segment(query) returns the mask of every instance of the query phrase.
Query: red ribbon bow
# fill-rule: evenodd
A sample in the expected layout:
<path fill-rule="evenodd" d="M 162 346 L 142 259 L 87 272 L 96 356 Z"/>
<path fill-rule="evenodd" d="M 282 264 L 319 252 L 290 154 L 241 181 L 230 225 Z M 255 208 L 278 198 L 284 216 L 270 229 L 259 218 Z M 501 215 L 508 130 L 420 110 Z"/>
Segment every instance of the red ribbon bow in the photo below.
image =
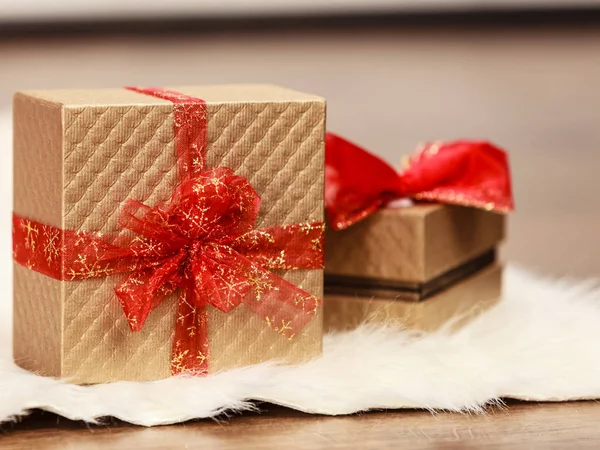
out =
<path fill-rule="evenodd" d="M 245 178 L 238 176 L 229 168 L 205 169 L 206 129 L 206 109 L 202 100 L 163 89 L 134 89 L 140 92 L 174 101 L 176 143 L 181 181 L 169 202 L 152 207 L 130 199 L 124 204 L 119 225 L 138 234 L 131 241 L 111 243 L 95 235 L 72 230 L 63 230 L 13 215 L 13 254 L 15 261 L 29 268 L 60 280 L 76 280 L 103 277 L 118 273 L 129 273 L 128 277 L 114 289 L 125 311 L 130 328 L 134 331 L 141 330 L 148 316 L 165 298 L 179 289 L 178 311 L 171 364 L 172 373 L 205 374 L 208 368 L 209 354 L 206 306 L 210 305 L 226 313 L 242 303 L 264 320 L 266 324 L 289 340 L 313 318 L 321 304 L 319 299 L 274 274 L 269 270 L 317 269 L 323 267 L 323 223 L 308 223 L 277 226 L 258 230 L 253 229 L 259 213 L 261 199 Z"/>
<path fill-rule="evenodd" d="M 151 208 L 133 200 L 128 201 L 121 216 L 121 226 L 139 234 L 130 247 L 106 252 L 101 261 L 117 261 L 121 264 L 136 266 L 136 270 L 115 290 L 122 304 L 132 331 L 141 330 L 148 315 L 164 298 L 180 288 L 178 323 L 175 339 L 174 371 L 203 370 L 202 364 L 208 357 L 207 336 L 197 336 L 207 332 L 205 305 L 210 305 L 226 313 L 243 303 L 288 339 L 308 323 L 320 304 L 318 299 L 272 273 L 269 269 L 310 269 L 323 266 L 322 242 L 323 224 L 298 224 L 253 230 L 260 206 L 260 198 L 246 179 L 235 175 L 230 168 L 218 168 L 201 172 L 196 176 L 183 182 L 178 188 L 169 204 Z"/>
<path fill-rule="evenodd" d="M 476 207 L 504 214 L 514 209 L 507 153 L 487 142 L 479 141 L 458 141 L 447 143 L 427 143 L 411 157 L 408 168 L 400 174 L 386 162 L 356 145 L 332 133 L 328 133 L 326 144 L 326 164 L 325 203 L 329 221 L 333 229 L 343 229 L 361 220 L 395 199 L 408 198 Z"/>

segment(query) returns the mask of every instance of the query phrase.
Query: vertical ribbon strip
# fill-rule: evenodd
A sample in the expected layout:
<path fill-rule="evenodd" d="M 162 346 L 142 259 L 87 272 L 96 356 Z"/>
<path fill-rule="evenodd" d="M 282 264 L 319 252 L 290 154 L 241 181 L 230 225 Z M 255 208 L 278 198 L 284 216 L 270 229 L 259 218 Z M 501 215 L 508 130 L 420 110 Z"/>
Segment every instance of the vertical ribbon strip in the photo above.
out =
<path fill-rule="evenodd" d="M 183 183 L 197 175 L 206 167 L 207 129 L 207 108 L 205 100 L 162 88 L 127 87 L 126 89 L 173 102 L 173 117 L 174 133 L 180 180 Z"/>

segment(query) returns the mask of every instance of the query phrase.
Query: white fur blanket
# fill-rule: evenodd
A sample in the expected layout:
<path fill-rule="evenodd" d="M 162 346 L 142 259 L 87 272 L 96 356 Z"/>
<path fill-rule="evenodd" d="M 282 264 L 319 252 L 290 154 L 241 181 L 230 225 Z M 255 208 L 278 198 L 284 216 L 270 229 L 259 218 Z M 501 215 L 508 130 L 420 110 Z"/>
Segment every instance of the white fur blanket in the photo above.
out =
<path fill-rule="evenodd" d="M 318 414 L 346 414 L 374 408 L 424 408 L 434 410 L 477 411 L 487 405 L 508 397 L 535 400 L 563 400 L 600 397 L 600 290 L 591 282 L 562 282 L 542 280 L 515 268 L 509 268 L 505 277 L 505 296 L 497 306 L 453 335 L 446 331 L 422 336 L 380 328 L 365 327 L 350 333 L 325 336 L 324 357 L 299 367 L 255 366 L 197 379 L 174 378 L 150 383 L 134 383 L 128 382 L 82 387 L 34 375 L 18 369 L 11 361 L 11 233 L 12 163 L 10 119 L 7 111 L 0 112 L 0 284 L 3 288 L 0 297 L 0 422 L 10 420 L 35 408 L 51 411 L 71 419 L 79 419 L 91 422 L 103 416 L 113 416 L 139 425 L 157 425 L 215 416 L 227 411 L 250 409 L 254 407 L 252 400 L 262 400 Z"/>
<path fill-rule="evenodd" d="M 123 382 L 83 387 L 26 373 L 13 365 L 5 347 L 0 357 L 7 358 L 0 362 L 0 420 L 9 420 L 34 408 L 51 411 L 71 419 L 91 421 L 104 416 L 113 416 L 132 423 L 148 426 L 216 416 L 224 412 L 255 408 L 251 400 L 262 400 L 312 413 L 334 415 L 379 408 L 423 408 L 433 410 L 477 411 L 504 398 L 535 400 L 567 400 L 600 397 L 600 291 L 594 282 L 545 281 L 516 268 L 509 268 L 505 277 L 505 296 L 499 304 L 459 331 L 452 334 L 445 330 L 422 336 L 380 327 L 366 327 L 347 333 L 326 336 L 323 357 L 301 366 L 287 367 L 266 364 L 213 375 L 205 378 L 176 378 L 144 383 Z M 7 328 L 9 317 L 5 316 L 2 323 Z"/>

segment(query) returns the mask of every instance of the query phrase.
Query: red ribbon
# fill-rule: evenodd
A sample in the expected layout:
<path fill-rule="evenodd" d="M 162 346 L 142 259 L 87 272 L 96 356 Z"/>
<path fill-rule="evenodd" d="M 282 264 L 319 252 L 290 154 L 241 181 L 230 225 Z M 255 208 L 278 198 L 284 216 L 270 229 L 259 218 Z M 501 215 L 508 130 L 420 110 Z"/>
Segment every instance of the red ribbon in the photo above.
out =
<path fill-rule="evenodd" d="M 230 168 L 205 169 L 206 129 L 206 108 L 203 101 L 163 89 L 138 89 L 134 90 L 174 101 L 175 134 L 181 181 L 169 202 L 152 207 L 130 199 L 123 206 L 119 225 L 138 234 L 125 245 L 113 245 L 94 235 L 72 230 L 63 230 L 13 215 L 13 254 L 15 261 L 29 268 L 61 280 L 73 280 L 103 277 L 118 273 L 131 273 L 115 289 L 132 331 L 140 330 L 151 312 L 169 295 L 179 289 L 178 311 L 171 365 L 172 373 L 206 374 L 209 362 L 208 329 L 206 306 L 210 305 L 226 313 L 242 303 L 261 317 L 266 324 L 289 340 L 309 322 L 320 306 L 319 299 L 272 273 L 272 269 L 315 269 L 323 267 L 323 223 L 311 223 L 286 225 L 257 230 L 253 229 L 259 212 L 260 198 L 245 178 L 235 175 Z"/>
<path fill-rule="evenodd" d="M 411 157 L 408 168 L 400 173 L 381 159 L 356 145 L 332 133 L 328 133 L 326 143 L 326 163 L 325 202 L 328 218 L 332 227 L 338 230 L 343 229 L 361 220 L 396 199 L 407 198 L 476 207 L 500 213 L 507 213 L 514 209 L 507 153 L 487 142 L 479 141 L 458 141 L 446 143 L 429 143 L 422 147 Z"/>

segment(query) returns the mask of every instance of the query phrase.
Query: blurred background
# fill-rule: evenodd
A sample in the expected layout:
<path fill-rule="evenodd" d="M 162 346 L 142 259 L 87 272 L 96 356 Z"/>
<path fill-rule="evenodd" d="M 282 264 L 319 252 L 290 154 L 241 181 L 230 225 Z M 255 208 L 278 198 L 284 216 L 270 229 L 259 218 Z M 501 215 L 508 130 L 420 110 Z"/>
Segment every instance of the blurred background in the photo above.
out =
<path fill-rule="evenodd" d="M 269 82 L 324 96 L 328 101 L 328 128 L 345 136 L 396 164 L 421 141 L 462 138 L 488 139 L 511 152 L 517 211 L 511 219 L 504 258 L 544 273 L 556 275 L 598 276 L 600 272 L 600 206 L 598 182 L 600 163 L 600 1 L 552 0 L 338 0 L 325 2 L 317 0 L 203 0 L 129 0 L 80 1 L 70 0 L 0 0 L 0 179 L 3 203 L 2 254 L 9 255 L 11 178 L 10 107 L 12 93 L 18 89 Z"/>

